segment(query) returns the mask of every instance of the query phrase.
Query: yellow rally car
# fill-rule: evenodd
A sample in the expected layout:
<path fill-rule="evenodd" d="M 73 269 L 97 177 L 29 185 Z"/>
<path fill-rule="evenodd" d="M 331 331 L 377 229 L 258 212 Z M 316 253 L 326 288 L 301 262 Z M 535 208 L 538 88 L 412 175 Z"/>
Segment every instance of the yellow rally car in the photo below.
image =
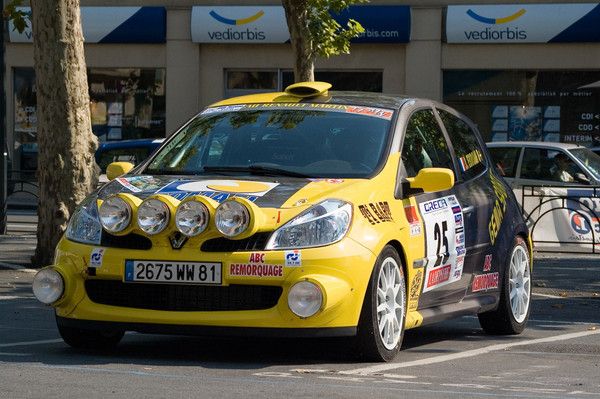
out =
<path fill-rule="evenodd" d="M 130 163 L 112 163 L 107 172 L 112 181 L 82 201 L 58 246 L 54 265 L 40 271 L 33 282 L 37 299 L 55 307 L 58 329 L 65 342 L 74 347 L 104 348 L 116 345 L 126 331 L 212 335 L 271 335 L 281 337 L 354 336 L 363 359 L 390 360 L 399 352 L 404 330 L 466 314 L 477 314 L 485 332 L 511 334 L 523 331 L 530 312 L 532 255 L 529 234 L 510 189 L 496 173 L 477 131 L 469 120 L 446 106 L 427 100 L 368 93 L 332 92 L 324 81 L 290 85 L 285 92 L 245 96 L 221 101 L 204 110 L 168 139 L 152 157 L 134 169 Z"/>

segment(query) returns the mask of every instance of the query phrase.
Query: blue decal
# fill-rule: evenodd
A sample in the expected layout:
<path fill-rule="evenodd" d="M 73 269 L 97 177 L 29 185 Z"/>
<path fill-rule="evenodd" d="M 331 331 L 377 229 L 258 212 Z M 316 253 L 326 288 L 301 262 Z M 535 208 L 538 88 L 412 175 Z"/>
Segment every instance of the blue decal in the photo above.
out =
<path fill-rule="evenodd" d="M 219 203 L 221 203 L 230 198 L 235 197 L 248 199 L 249 201 L 254 202 L 259 198 L 258 196 L 235 193 L 229 193 L 214 191 L 183 191 L 178 189 L 178 187 L 184 184 L 197 182 L 192 180 L 178 180 L 167 185 L 158 191 L 157 194 L 166 194 L 180 201 L 182 201 L 190 196 L 201 195 L 210 198 Z"/>
<path fill-rule="evenodd" d="M 134 268 L 133 261 L 131 260 L 127 260 L 125 264 L 125 281 L 134 281 Z"/>

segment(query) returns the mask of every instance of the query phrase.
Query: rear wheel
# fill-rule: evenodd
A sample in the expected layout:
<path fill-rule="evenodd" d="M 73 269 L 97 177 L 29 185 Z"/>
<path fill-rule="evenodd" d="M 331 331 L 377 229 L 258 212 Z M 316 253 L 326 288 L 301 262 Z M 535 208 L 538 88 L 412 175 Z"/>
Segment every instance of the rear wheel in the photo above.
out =
<path fill-rule="evenodd" d="M 103 351 L 115 348 L 124 335 L 124 331 L 101 331 L 82 329 L 65 326 L 58 324 L 58 330 L 63 340 L 70 346 L 79 349 L 96 350 Z"/>
<path fill-rule="evenodd" d="M 386 246 L 381 253 L 376 262 L 365 297 L 358 328 L 358 338 L 361 351 L 361 356 L 364 360 L 385 361 L 391 361 L 397 354 L 401 346 L 404 330 L 404 324 L 406 312 L 406 287 L 404 274 L 399 256 L 395 249 L 390 246 Z"/>
<path fill-rule="evenodd" d="M 531 291 L 531 264 L 529 256 L 529 252 L 524 240 L 520 237 L 516 237 L 503 278 L 499 305 L 497 309 L 493 311 L 483 313 L 478 315 L 481 326 L 487 334 L 519 334 L 524 330 L 530 313 Z"/>

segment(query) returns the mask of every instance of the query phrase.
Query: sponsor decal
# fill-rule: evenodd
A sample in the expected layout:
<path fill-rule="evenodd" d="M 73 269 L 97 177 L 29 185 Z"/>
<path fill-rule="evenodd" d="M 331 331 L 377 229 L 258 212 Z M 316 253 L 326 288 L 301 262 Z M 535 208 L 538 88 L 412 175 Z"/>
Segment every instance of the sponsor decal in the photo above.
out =
<path fill-rule="evenodd" d="M 326 182 L 332 184 L 339 184 L 344 182 L 344 179 L 333 179 L 315 178 L 310 178 L 309 181 L 314 182 Z"/>
<path fill-rule="evenodd" d="M 156 179 L 152 176 L 135 176 L 131 177 L 121 177 L 114 179 L 124 187 L 131 191 L 136 193 L 144 191 L 153 191 L 158 189 L 162 187 L 162 184 Z"/>
<path fill-rule="evenodd" d="M 302 264 L 301 254 L 300 250 L 293 250 L 291 251 L 285 251 L 284 256 L 285 254 L 285 266 L 301 266 Z"/>
<path fill-rule="evenodd" d="M 232 197 L 241 197 L 253 202 L 260 198 L 279 185 L 279 183 L 261 182 L 226 180 L 213 180 L 201 181 L 183 180 L 181 181 L 175 181 L 160 189 L 157 193 L 167 194 L 181 201 L 190 196 L 197 195 L 202 195 L 210 198 L 220 203 Z"/>
<path fill-rule="evenodd" d="M 209 115 L 214 113 L 231 112 L 235 112 L 240 110 L 244 108 L 246 106 L 244 105 L 228 105 L 230 106 L 225 106 L 213 107 L 207 108 L 201 112 L 201 115 Z"/>
<path fill-rule="evenodd" d="M 411 224 L 410 227 L 410 236 L 414 236 L 419 235 L 422 233 L 422 229 L 420 223 L 416 223 L 418 224 Z"/>
<path fill-rule="evenodd" d="M 476 275 L 473 280 L 472 287 L 472 292 L 476 292 L 481 291 L 492 289 L 497 289 L 499 285 L 499 272 L 489 273 L 480 275 Z"/>
<path fill-rule="evenodd" d="M 423 279 L 423 273 L 422 269 L 417 269 L 414 277 L 411 283 L 409 294 L 409 300 L 412 301 L 418 300 L 419 296 L 420 296 L 420 292 Z"/>
<path fill-rule="evenodd" d="M 378 108 L 366 107 L 348 106 L 345 112 L 377 117 L 382 119 L 391 120 L 393 115 L 393 111 L 385 109 Z"/>
<path fill-rule="evenodd" d="M 265 263 L 265 253 L 251 253 L 249 258 L 249 262 L 252 263 Z"/>
<path fill-rule="evenodd" d="M 252 104 L 244 105 L 247 109 L 256 109 L 260 110 L 265 109 L 299 109 L 324 110 L 338 112 L 357 114 L 389 120 L 393 117 L 393 110 L 381 108 L 365 107 L 359 107 L 340 104 L 318 103 L 281 103 L 276 102 L 272 103 Z"/>
<path fill-rule="evenodd" d="M 384 222 L 392 222 L 393 218 L 391 212 L 388 202 L 384 201 L 384 202 L 371 203 L 364 205 L 359 205 L 358 207 L 363 217 L 368 220 L 370 224 L 375 225 Z"/>
<path fill-rule="evenodd" d="M 463 172 L 465 172 L 474 166 L 482 162 L 483 158 L 483 156 L 481 152 L 477 149 L 464 156 L 459 158 L 459 163 L 461 168 Z"/>
<path fill-rule="evenodd" d="M 492 254 L 486 254 L 485 257 L 483 269 L 484 272 L 487 272 L 491 270 L 492 262 Z"/>
<path fill-rule="evenodd" d="M 229 272 L 230 276 L 258 277 L 283 277 L 283 265 L 263 264 L 246 264 L 232 263 L 229 268 Z"/>
<path fill-rule="evenodd" d="M 578 234 L 585 235 L 591 233 L 591 227 L 586 218 L 580 214 L 576 212 L 570 212 L 571 214 L 570 220 L 571 228 Z"/>
<path fill-rule="evenodd" d="M 448 203 L 443 197 L 442 199 L 438 199 L 426 202 L 422 204 L 422 207 L 424 211 L 424 213 L 429 213 L 433 212 L 437 210 L 444 209 L 448 207 Z"/>
<path fill-rule="evenodd" d="M 431 270 L 428 277 L 427 282 L 427 288 L 432 288 L 446 282 L 450 280 L 450 273 L 452 268 L 450 264 Z"/>
<path fill-rule="evenodd" d="M 490 179 L 496 198 L 488 227 L 491 243 L 494 244 L 503 221 L 506 210 L 507 202 L 507 194 L 506 189 L 500 180 L 497 178 L 490 172 Z"/>
<path fill-rule="evenodd" d="M 105 250 L 105 248 L 94 248 L 91 253 L 90 258 L 90 262 L 89 267 L 94 268 L 98 268 L 102 266 L 103 258 Z"/>
<path fill-rule="evenodd" d="M 435 288 L 460 280 L 463 273 L 465 246 L 465 238 L 462 209 L 455 196 L 448 196 L 424 202 L 419 205 L 423 221 L 426 238 L 426 258 L 427 262 L 425 274 L 426 283 L 423 288 L 424 293 Z"/>

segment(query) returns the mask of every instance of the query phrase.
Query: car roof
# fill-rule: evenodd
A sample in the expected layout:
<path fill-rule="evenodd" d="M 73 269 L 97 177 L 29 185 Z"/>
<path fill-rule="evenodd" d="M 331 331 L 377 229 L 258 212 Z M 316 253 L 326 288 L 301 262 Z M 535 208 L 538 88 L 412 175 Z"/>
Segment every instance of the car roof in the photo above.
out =
<path fill-rule="evenodd" d="M 501 147 L 523 147 L 538 148 L 568 150 L 579 148 L 586 148 L 580 145 L 569 143 L 547 142 L 518 141 L 506 141 L 502 142 L 490 142 L 485 144 L 490 148 Z"/>
<path fill-rule="evenodd" d="M 261 93 L 229 98 L 210 105 L 209 107 L 213 107 L 254 103 L 295 103 L 299 102 L 306 103 L 317 103 L 338 104 L 375 107 L 380 107 L 397 110 L 408 101 L 417 99 L 412 97 L 400 95 L 391 95 L 379 93 L 367 92 L 337 91 L 329 91 L 325 94 L 308 97 L 299 97 L 283 92 Z"/>

